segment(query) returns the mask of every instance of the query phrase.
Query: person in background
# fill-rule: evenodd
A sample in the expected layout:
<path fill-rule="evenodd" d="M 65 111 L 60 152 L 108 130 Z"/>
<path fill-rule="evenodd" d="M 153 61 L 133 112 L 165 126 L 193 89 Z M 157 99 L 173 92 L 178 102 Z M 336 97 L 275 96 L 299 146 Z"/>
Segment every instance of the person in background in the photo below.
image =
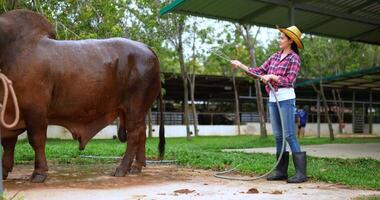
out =
<path fill-rule="evenodd" d="M 298 130 L 297 132 L 298 138 L 303 138 L 305 135 L 305 127 L 308 120 L 308 110 L 309 110 L 307 105 L 306 105 L 302 108 L 304 109 L 298 109 L 297 112 L 297 118 L 299 118 Z"/>

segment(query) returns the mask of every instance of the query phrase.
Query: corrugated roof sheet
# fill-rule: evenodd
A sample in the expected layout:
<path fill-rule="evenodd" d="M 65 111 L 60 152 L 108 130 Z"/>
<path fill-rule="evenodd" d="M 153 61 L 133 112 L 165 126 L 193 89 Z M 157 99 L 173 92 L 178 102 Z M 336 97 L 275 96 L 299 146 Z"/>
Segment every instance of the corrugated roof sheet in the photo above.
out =
<path fill-rule="evenodd" d="M 380 45 L 380 1 L 376 0 L 297 0 L 290 1 L 285 0 L 175 0 L 161 10 L 161 14 L 165 14 L 169 12 L 173 12 L 236 22 L 256 25 L 274 28 L 276 24 L 285 28 L 290 25 L 289 7 L 294 6 L 295 13 L 294 14 L 295 23 L 302 32 L 317 35 L 339 38 L 348 40 Z"/>

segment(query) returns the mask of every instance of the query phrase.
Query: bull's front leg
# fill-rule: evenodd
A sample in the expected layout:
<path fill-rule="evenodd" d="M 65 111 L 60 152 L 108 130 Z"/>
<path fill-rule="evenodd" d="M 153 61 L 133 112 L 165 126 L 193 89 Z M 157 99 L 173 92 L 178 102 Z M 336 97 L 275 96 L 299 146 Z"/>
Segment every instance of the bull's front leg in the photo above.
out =
<path fill-rule="evenodd" d="M 30 144 L 33 148 L 35 153 L 35 168 L 30 180 L 35 183 L 40 183 L 44 182 L 47 177 L 47 173 L 48 169 L 46 157 L 45 152 L 45 148 L 47 137 L 46 133 L 47 129 L 47 125 L 42 125 L 44 126 L 35 127 L 28 129 L 28 139 Z"/>
<path fill-rule="evenodd" d="M 118 177 L 120 177 L 124 176 L 129 172 L 130 172 L 133 161 L 135 159 L 138 149 L 141 135 L 144 134 L 145 136 L 145 131 L 146 127 L 143 125 L 135 126 L 138 127 L 132 130 L 128 130 L 127 139 L 127 149 L 120 164 L 117 168 L 114 175 Z"/>
<path fill-rule="evenodd" d="M 17 142 L 17 135 L 16 137 L 8 138 L 3 138 L 1 142 L 4 150 L 2 164 L 3 170 L 2 175 L 3 173 L 3 178 L 4 180 L 7 179 L 8 175 L 8 173 L 12 171 L 14 164 L 14 154 L 15 146 Z"/>

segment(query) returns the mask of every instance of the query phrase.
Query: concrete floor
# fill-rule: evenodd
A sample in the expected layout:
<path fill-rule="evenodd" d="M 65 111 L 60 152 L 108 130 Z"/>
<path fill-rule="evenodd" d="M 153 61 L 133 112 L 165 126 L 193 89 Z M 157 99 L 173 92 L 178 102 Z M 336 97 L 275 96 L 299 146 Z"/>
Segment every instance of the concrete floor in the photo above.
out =
<path fill-rule="evenodd" d="M 215 199 L 265 199 L 308 199 L 312 200 L 331 199 L 339 200 L 348 199 L 361 196 L 380 195 L 380 191 L 370 190 L 362 190 L 350 188 L 342 185 L 317 182 L 310 182 L 299 184 L 288 184 L 284 181 L 271 181 L 261 180 L 248 182 L 219 179 L 213 177 L 214 171 L 206 170 L 198 170 L 180 167 L 173 165 L 148 165 L 140 175 L 129 175 L 125 177 L 118 178 L 110 176 L 117 165 L 98 165 L 97 164 L 80 166 L 76 165 L 62 165 L 50 166 L 49 176 L 45 183 L 41 184 L 33 184 L 28 181 L 29 176 L 33 170 L 33 166 L 17 166 L 4 183 L 6 194 L 9 198 L 31 200 L 74 200 L 78 199 L 85 200 L 99 200 L 103 199 L 112 200 L 135 200 L 139 199 L 144 200 L 153 199 L 157 200 L 161 199 L 165 200 L 170 199 L 202 199 L 206 200 Z"/>
<path fill-rule="evenodd" d="M 307 145 L 301 146 L 302 151 L 306 151 L 308 155 L 317 157 L 340 158 L 346 158 L 350 159 L 355 158 L 370 158 L 380 160 L 380 143 L 369 143 L 365 144 L 333 144 L 311 145 Z M 239 149 L 227 149 L 223 151 L 229 152 L 233 151 L 237 152 L 258 153 L 268 153 L 275 154 L 275 147 L 269 147 L 265 148 L 261 148 Z M 288 151 L 291 148 L 287 147 Z"/>

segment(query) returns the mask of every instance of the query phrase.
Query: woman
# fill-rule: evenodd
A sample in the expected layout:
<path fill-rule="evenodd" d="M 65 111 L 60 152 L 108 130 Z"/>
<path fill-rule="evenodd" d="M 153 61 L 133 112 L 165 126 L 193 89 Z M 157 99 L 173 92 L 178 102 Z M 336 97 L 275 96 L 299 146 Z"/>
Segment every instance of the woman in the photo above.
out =
<path fill-rule="evenodd" d="M 277 167 L 267 178 L 267 180 L 287 180 L 288 183 L 299 183 L 307 181 L 306 170 L 306 152 L 301 152 L 300 146 L 295 135 L 295 98 L 294 85 L 300 66 L 300 59 L 298 51 L 298 48 L 303 49 L 303 44 L 301 40 L 301 36 L 302 34 L 296 26 L 292 26 L 285 29 L 283 28 L 278 28 L 281 34 L 279 38 L 279 46 L 280 50 L 274 54 L 261 66 L 257 68 L 249 68 L 236 60 L 231 61 L 232 67 L 235 69 L 239 67 L 247 69 L 251 72 L 262 76 L 261 80 L 265 83 L 270 82 L 276 90 L 276 94 L 284 120 L 283 126 L 284 126 L 286 140 L 290 147 L 292 152 L 293 161 L 296 171 L 296 175 L 288 179 L 288 174 L 289 152 L 285 151 Z M 269 109 L 271 122 L 276 141 L 277 157 L 278 159 L 282 145 L 282 125 L 279 112 L 274 95 L 267 84 L 266 89 L 269 94 Z"/>

